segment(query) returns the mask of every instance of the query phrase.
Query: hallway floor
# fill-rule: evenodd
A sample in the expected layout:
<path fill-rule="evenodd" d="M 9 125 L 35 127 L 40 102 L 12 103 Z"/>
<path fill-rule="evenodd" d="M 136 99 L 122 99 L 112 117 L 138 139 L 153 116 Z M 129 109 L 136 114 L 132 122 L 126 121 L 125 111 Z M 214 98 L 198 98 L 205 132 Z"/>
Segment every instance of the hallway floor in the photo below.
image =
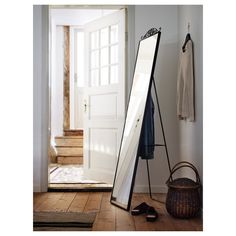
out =
<path fill-rule="evenodd" d="M 147 222 L 145 216 L 146 215 L 133 216 L 128 212 L 110 204 L 110 192 L 50 192 L 46 193 L 34 193 L 33 204 L 33 210 L 36 212 L 42 211 L 43 212 L 47 211 L 66 212 L 96 212 L 96 218 L 92 230 L 95 231 L 203 231 L 203 223 L 202 216 L 190 219 L 177 219 L 170 216 L 167 212 L 164 204 L 150 199 L 147 193 L 134 193 L 131 204 L 131 209 L 144 201 L 155 208 L 159 214 L 159 218 L 154 222 Z M 166 195 L 164 194 L 154 194 L 154 197 L 164 202 Z"/>

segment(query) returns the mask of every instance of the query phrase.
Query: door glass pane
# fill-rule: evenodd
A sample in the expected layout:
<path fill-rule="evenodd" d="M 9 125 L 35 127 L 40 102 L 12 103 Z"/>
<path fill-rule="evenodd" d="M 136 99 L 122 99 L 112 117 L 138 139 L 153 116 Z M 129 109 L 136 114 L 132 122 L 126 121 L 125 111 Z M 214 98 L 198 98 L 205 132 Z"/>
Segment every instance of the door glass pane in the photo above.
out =
<path fill-rule="evenodd" d="M 115 46 L 111 46 L 111 55 L 110 62 L 111 64 L 119 62 L 118 61 L 118 45 L 113 45 Z"/>
<path fill-rule="evenodd" d="M 99 46 L 99 31 L 94 31 L 96 32 L 92 32 L 91 35 L 91 49 L 97 49 Z"/>
<path fill-rule="evenodd" d="M 100 42 L 101 47 L 108 45 L 109 41 L 108 27 L 107 27 L 103 29 L 101 29 L 101 44 Z"/>
<path fill-rule="evenodd" d="M 109 83 L 109 72 L 108 67 L 104 67 L 102 68 L 101 69 L 101 85 L 108 85 Z"/>
<path fill-rule="evenodd" d="M 111 84 L 118 83 L 118 65 L 112 65 L 110 71 L 111 69 L 110 76 L 110 82 Z"/>
<path fill-rule="evenodd" d="M 111 45 L 113 43 L 117 43 L 118 41 L 118 25 L 112 25 L 110 29 L 110 37 L 111 43 L 110 41 Z"/>
<path fill-rule="evenodd" d="M 101 66 L 108 65 L 108 61 L 109 55 L 108 47 L 101 49 Z"/>
<path fill-rule="evenodd" d="M 97 49 L 96 51 L 92 51 L 91 54 L 91 68 L 95 68 L 99 66 L 99 52 Z"/>
<path fill-rule="evenodd" d="M 90 85 L 93 86 L 99 86 L 99 70 L 97 69 L 93 70 L 91 70 L 91 74 Z"/>

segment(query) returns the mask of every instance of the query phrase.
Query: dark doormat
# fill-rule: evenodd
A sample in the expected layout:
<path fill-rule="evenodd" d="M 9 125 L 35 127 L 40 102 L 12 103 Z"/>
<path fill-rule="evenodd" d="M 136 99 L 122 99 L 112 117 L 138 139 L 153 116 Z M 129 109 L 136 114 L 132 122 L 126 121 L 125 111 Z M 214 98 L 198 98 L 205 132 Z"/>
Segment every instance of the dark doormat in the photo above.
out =
<path fill-rule="evenodd" d="M 34 212 L 33 217 L 33 230 L 36 231 L 91 231 L 96 215 L 97 214 L 93 212 L 89 213 L 84 213 L 78 212 L 80 213 L 70 212 Z"/>

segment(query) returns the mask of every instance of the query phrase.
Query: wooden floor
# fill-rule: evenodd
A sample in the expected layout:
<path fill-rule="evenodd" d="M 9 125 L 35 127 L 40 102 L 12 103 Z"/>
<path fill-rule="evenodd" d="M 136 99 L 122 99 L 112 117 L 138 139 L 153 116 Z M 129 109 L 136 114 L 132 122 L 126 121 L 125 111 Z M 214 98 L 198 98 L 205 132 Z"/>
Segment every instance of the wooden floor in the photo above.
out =
<path fill-rule="evenodd" d="M 191 219 L 176 219 L 172 217 L 166 212 L 165 205 L 156 201 L 151 200 L 147 194 L 139 193 L 134 193 L 132 198 L 131 209 L 144 201 L 155 208 L 159 214 L 159 219 L 154 222 L 147 222 L 145 216 L 146 215 L 133 216 L 128 212 L 121 209 L 110 204 L 110 192 L 50 192 L 46 193 L 34 193 L 33 202 L 33 207 L 34 211 L 43 211 L 76 212 L 97 212 L 96 219 L 93 225 L 93 231 L 203 231 L 203 226 L 202 217 L 199 217 Z M 164 194 L 156 194 L 154 197 L 162 201 L 166 200 Z"/>

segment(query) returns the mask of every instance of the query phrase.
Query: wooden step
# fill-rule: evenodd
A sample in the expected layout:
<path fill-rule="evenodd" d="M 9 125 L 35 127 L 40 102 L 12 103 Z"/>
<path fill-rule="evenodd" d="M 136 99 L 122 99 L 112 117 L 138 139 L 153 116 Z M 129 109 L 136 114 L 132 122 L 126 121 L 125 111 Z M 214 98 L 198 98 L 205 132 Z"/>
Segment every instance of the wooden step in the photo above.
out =
<path fill-rule="evenodd" d="M 55 145 L 54 147 L 56 152 L 57 162 L 59 164 L 83 164 L 83 133 L 82 133 L 78 130 L 68 130 L 67 135 L 68 136 L 59 136 L 55 137 Z"/>
<path fill-rule="evenodd" d="M 77 138 L 79 137 L 73 136 L 65 136 L 63 137 L 55 137 L 55 141 L 56 147 L 60 146 L 63 147 L 67 147 L 65 146 L 72 147 L 83 147 L 83 138 L 81 137 Z"/>
<path fill-rule="evenodd" d="M 69 130 L 64 130 L 64 136 L 83 136 L 83 130 L 79 130 L 73 129 L 75 130 L 67 129 Z"/>
<path fill-rule="evenodd" d="M 83 136 L 75 136 L 71 135 L 73 136 L 55 136 L 55 139 L 83 139 Z"/>
<path fill-rule="evenodd" d="M 83 156 L 83 148 L 81 147 L 56 147 L 56 152 L 57 156 Z"/>
<path fill-rule="evenodd" d="M 83 164 L 83 156 L 76 156 L 78 157 L 74 156 L 58 156 L 57 159 L 57 163 L 60 164 Z"/>

